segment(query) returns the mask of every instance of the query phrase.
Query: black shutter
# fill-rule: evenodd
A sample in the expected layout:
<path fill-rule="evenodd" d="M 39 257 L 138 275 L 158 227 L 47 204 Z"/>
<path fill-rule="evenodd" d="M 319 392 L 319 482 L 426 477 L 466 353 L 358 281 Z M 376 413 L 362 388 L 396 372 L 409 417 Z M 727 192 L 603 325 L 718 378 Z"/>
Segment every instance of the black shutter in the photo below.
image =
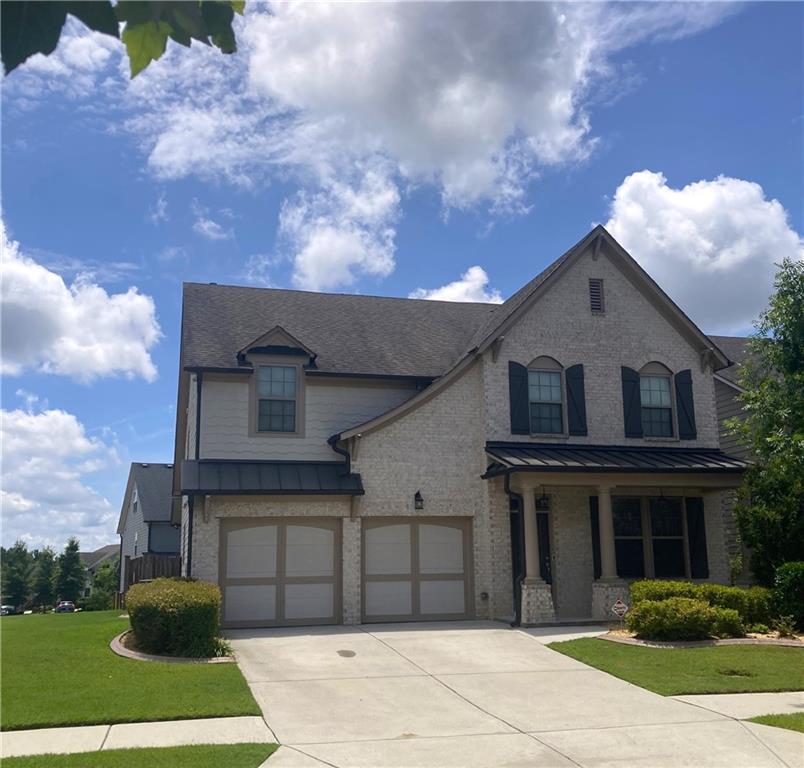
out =
<path fill-rule="evenodd" d="M 593 557 L 593 571 L 595 579 L 600 579 L 602 572 L 601 561 L 599 523 L 598 496 L 590 496 L 589 500 L 591 527 L 592 553 Z"/>
<path fill-rule="evenodd" d="M 691 577 L 697 579 L 706 579 L 709 575 L 704 510 L 703 499 L 698 497 L 685 498 L 686 506 L 688 545 L 690 559 Z"/>
<path fill-rule="evenodd" d="M 679 435 L 679 439 L 695 439 L 697 435 L 694 407 L 691 371 L 687 369 L 679 372 L 675 375 L 675 384 Z"/>
<path fill-rule="evenodd" d="M 513 361 L 509 361 L 509 393 L 511 430 L 512 434 L 530 434 L 528 387 L 528 375 L 526 367 Z"/>
<path fill-rule="evenodd" d="M 568 431 L 570 435 L 581 436 L 587 436 L 587 427 L 585 401 L 584 372 L 582 363 L 566 368 L 565 375 L 567 398 L 568 424 Z"/>
<path fill-rule="evenodd" d="M 638 438 L 643 437 L 641 413 L 640 378 L 638 372 L 628 367 L 621 367 L 625 437 Z"/>
<path fill-rule="evenodd" d="M 541 578 L 548 584 L 552 584 L 549 524 L 549 518 L 548 513 L 541 512 L 536 515 L 538 545 L 540 561 L 539 566 Z"/>

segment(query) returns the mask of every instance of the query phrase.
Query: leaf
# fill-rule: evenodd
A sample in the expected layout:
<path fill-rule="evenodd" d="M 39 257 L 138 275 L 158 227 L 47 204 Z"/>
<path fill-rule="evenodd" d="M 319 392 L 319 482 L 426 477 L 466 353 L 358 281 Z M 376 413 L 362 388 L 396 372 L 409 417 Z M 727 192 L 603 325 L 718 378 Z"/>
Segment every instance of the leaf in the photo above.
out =
<path fill-rule="evenodd" d="M 242 16 L 244 13 L 246 3 L 245 0 L 231 0 L 231 5 L 234 12 Z"/>
<path fill-rule="evenodd" d="M 168 37 L 172 31 L 170 26 L 165 22 L 153 20 L 137 24 L 127 23 L 122 35 L 122 39 L 126 46 L 130 61 L 131 73 L 132 78 L 149 65 L 151 61 L 158 60 L 165 52 Z"/>
<path fill-rule="evenodd" d="M 232 53 L 236 51 L 236 42 L 232 26 L 234 13 L 231 2 L 220 2 L 216 0 L 201 0 L 201 11 L 209 34 L 214 45 L 218 47 L 223 53 Z"/>
<path fill-rule="evenodd" d="M 66 17 L 66 10 L 63 4 L 54 2 L 34 2 L 26 0 L 17 2 L 0 2 L 0 51 L 6 75 L 31 56 L 37 53 L 48 55 L 56 48 Z"/>
<path fill-rule="evenodd" d="M 119 24 L 110 0 L 97 1 L 93 0 L 73 0 L 65 4 L 67 13 L 76 17 L 89 28 L 95 31 L 119 38 Z"/>

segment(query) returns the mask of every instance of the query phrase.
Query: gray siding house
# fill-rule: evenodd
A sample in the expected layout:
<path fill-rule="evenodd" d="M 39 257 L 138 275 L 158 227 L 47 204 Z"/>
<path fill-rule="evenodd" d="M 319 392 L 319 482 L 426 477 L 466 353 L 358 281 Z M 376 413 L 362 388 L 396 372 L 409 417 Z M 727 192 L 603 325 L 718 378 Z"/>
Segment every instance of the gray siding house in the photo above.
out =
<path fill-rule="evenodd" d="M 180 529 L 171 523 L 173 464 L 132 463 L 116 532 L 120 535 L 120 591 L 123 592 L 131 581 L 130 576 L 134 561 L 149 555 L 178 555 L 180 548 Z"/>
<path fill-rule="evenodd" d="M 637 577 L 675 577 L 728 583 L 733 493 L 747 464 L 722 449 L 717 407 L 716 375 L 730 366 L 728 355 L 687 317 L 603 227 L 596 228 L 500 306 L 196 284 L 184 285 L 173 496 L 173 522 L 181 525 L 182 573 L 221 585 L 225 627 L 424 620 L 477 617 L 526 623 L 609 618 L 611 606 Z"/>

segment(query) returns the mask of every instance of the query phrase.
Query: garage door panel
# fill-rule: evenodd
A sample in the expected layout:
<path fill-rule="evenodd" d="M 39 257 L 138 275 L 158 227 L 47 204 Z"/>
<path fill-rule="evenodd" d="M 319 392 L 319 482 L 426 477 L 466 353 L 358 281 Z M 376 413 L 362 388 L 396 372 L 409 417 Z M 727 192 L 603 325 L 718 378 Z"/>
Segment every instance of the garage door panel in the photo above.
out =
<path fill-rule="evenodd" d="M 266 621 L 273 622 L 276 618 L 276 585 L 239 585 L 224 587 L 224 621 L 229 622 L 256 621 Z"/>
<path fill-rule="evenodd" d="M 412 581 L 377 581 L 366 583 L 365 594 L 365 612 L 367 616 L 381 617 L 386 616 L 405 616 L 411 614 L 413 610 L 412 599 Z"/>
<path fill-rule="evenodd" d="M 454 614 L 461 615 L 465 613 L 465 583 L 462 579 L 453 580 L 421 581 L 420 586 L 420 610 L 423 615 L 445 615 Z"/>
<path fill-rule="evenodd" d="M 411 524 L 391 524 L 368 528 L 365 533 L 365 545 L 364 549 L 365 565 L 365 570 L 368 575 L 406 575 L 411 573 Z"/>
<path fill-rule="evenodd" d="M 464 570 L 464 530 L 461 528 L 443 525 L 421 524 L 419 528 L 419 570 L 421 574 L 462 574 Z"/>
<path fill-rule="evenodd" d="M 271 578 L 276 575 L 277 561 L 277 525 L 265 525 L 236 529 L 228 532 L 226 544 L 226 577 L 231 579 L 236 578 Z"/>
<path fill-rule="evenodd" d="M 328 619 L 333 617 L 334 609 L 334 585 L 330 583 L 318 584 L 286 584 L 285 589 L 285 619 Z"/>
<path fill-rule="evenodd" d="M 288 525 L 286 530 L 285 571 L 286 577 L 301 577 L 334 576 L 335 570 L 335 534 L 334 530 L 305 525 Z"/>

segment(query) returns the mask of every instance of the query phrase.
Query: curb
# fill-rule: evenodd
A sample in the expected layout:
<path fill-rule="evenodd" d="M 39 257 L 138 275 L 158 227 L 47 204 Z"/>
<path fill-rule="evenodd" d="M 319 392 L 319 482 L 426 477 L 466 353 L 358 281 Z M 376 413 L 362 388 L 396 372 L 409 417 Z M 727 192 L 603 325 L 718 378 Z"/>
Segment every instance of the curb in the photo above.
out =
<path fill-rule="evenodd" d="M 131 659 L 143 661 L 184 664 L 209 664 L 232 663 L 236 661 L 234 657 L 198 658 L 186 657 L 178 657 L 148 654 L 133 650 L 125 647 L 122 642 L 122 638 L 133 630 L 126 630 L 113 638 L 110 643 L 110 647 L 113 652 L 119 656 Z"/>
<path fill-rule="evenodd" d="M 702 647 L 738 645 L 762 645 L 804 648 L 804 643 L 798 640 L 763 638 L 737 638 L 715 639 L 692 641 L 655 641 L 643 640 L 633 637 L 627 637 L 606 633 L 596 638 L 622 644 L 656 648 L 680 649 Z"/>

